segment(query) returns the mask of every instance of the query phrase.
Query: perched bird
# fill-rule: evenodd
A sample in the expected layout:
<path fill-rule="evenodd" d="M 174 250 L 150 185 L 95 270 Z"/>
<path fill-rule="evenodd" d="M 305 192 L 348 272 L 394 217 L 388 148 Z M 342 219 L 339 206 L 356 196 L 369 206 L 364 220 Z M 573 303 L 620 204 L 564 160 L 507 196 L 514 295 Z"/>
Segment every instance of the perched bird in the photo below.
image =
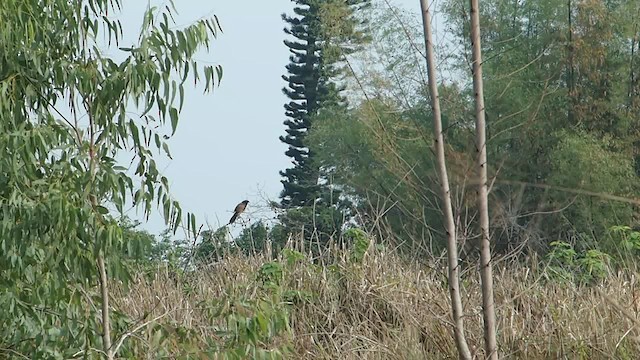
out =
<path fill-rule="evenodd" d="M 249 202 L 248 200 L 244 200 L 235 207 L 233 216 L 231 218 L 228 224 L 229 225 L 234 223 L 238 216 L 242 213 L 243 213 L 246 208 L 246 207 Z"/>

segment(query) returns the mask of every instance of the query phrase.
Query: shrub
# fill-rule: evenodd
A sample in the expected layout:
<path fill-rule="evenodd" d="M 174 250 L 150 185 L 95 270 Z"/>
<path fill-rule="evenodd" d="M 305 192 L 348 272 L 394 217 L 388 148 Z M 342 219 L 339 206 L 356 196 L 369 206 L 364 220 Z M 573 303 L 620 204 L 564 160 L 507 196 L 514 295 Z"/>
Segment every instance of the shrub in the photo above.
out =
<path fill-rule="evenodd" d="M 580 284 L 589 284 L 603 280 L 607 276 L 610 260 L 610 256 L 602 251 L 595 249 L 590 249 L 581 254 L 577 252 L 571 244 L 560 241 L 551 242 L 551 251 L 546 255 L 549 262 L 548 273 L 553 280 L 576 282 Z"/>

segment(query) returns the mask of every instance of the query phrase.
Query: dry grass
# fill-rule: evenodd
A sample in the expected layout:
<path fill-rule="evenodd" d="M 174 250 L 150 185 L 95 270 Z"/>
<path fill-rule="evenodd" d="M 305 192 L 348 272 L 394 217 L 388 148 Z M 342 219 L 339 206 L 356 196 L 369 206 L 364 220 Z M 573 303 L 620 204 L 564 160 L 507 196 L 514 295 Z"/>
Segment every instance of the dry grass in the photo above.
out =
<path fill-rule="evenodd" d="M 457 357 L 449 319 L 450 314 L 444 264 L 429 266 L 407 263 L 391 252 L 376 250 L 372 246 L 361 264 L 353 263 L 346 254 L 323 266 L 304 261 L 287 268 L 281 288 L 285 290 L 301 290 L 312 294 L 311 300 L 290 305 L 290 323 L 293 336 L 279 339 L 273 347 L 290 341 L 293 350 L 292 359 L 452 359 Z M 495 267 L 495 299 L 497 303 L 498 335 L 501 356 L 511 359 L 636 359 L 640 354 L 640 333 L 637 326 L 639 300 L 636 274 L 624 273 L 612 275 L 600 285 L 588 287 L 550 281 L 544 277 L 544 270 L 519 266 L 502 267 L 499 263 Z M 261 255 L 249 257 L 237 255 L 200 269 L 196 277 L 188 281 L 189 291 L 169 277 L 166 271 L 158 271 L 151 280 L 139 277 L 129 290 L 115 295 L 114 305 L 135 319 L 163 316 L 156 321 L 170 322 L 193 330 L 193 335 L 204 347 L 205 339 L 215 336 L 202 304 L 213 299 L 252 299 L 266 296 L 266 291 L 256 279 L 256 275 L 262 265 L 270 260 Z M 476 271 L 467 271 L 463 280 L 467 340 L 476 357 L 483 358 L 481 299 Z M 143 327 L 136 336 L 144 339 L 148 335 Z"/>

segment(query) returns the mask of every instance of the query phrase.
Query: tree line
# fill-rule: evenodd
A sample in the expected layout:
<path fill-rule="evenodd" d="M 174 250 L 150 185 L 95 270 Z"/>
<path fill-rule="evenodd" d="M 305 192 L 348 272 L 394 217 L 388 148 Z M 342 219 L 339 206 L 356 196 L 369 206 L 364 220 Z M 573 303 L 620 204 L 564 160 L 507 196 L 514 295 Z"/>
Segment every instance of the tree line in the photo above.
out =
<path fill-rule="evenodd" d="M 610 230 L 619 225 L 637 227 L 637 195 L 640 158 L 638 135 L 638 5 L 629 2 L 571 1 L 485 1 L 481 7 L 482 43 L 487 125 L 487 154 L 494 161 L 489 170 L 493 246 L 503 253 L 519 248 L 524 253 L 547 253 L 552 242 L 563 241 L 582 249 L 597 247 L 609 252 L 618 252 L 621 239 Z M 421 25 L 412 16 L 386 2 L 330 2 L 296 1 L 295 16 L 285 16 L 287 41 L 293 57 L 283 78 L 287 85 L 283 91 L 292 100 L 285 105 L 286 133 L 279 139 L 290 147 L 285 154 L 295 165 L 281 172 L 284 189 L 277 207 L 282 213 L 272 240 L 282 242 L 285 235 L 307 226 L 310 235 L 315 230 L 317 241 L 337 240 L 344 227 L 354 222 L 366 228 L 383 221 L 387 238 L 411 252 L 437 253 L 445 247 L 439 186 L 431 125 L 433 115 L 423 62 Z M 474 107 L 472 82 L 469 13 L 466 1 L 442 1 L 437 15 L 446 26 L 440 33 L 444 38 L 436 52 L 439 69 L 448 75 L 438 86 L 454 205 L 464 254 L 476 246 L 476 195 L 473 187 Z"/>

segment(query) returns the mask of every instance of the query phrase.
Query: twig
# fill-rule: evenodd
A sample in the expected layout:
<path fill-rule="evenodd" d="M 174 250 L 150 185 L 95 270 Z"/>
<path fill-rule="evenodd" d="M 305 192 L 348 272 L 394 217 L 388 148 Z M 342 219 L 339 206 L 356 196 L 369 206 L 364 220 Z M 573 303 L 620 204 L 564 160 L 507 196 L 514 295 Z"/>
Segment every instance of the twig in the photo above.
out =
<path fill-rule="evenodd" d="M 117 353 L 119 349 L 123 344 L 127 337 L 131 336 L 132 335 L 139 330 L 148 325 L 166 316 L 172 312 L 176 310 L 177 309 L 173 309 L 166 312 L 148 321 L 143 323 L 136 327 L 132 330 L 122 335 L 122 336 L 113 350 L 112 354 L 117 354 Z"/>

